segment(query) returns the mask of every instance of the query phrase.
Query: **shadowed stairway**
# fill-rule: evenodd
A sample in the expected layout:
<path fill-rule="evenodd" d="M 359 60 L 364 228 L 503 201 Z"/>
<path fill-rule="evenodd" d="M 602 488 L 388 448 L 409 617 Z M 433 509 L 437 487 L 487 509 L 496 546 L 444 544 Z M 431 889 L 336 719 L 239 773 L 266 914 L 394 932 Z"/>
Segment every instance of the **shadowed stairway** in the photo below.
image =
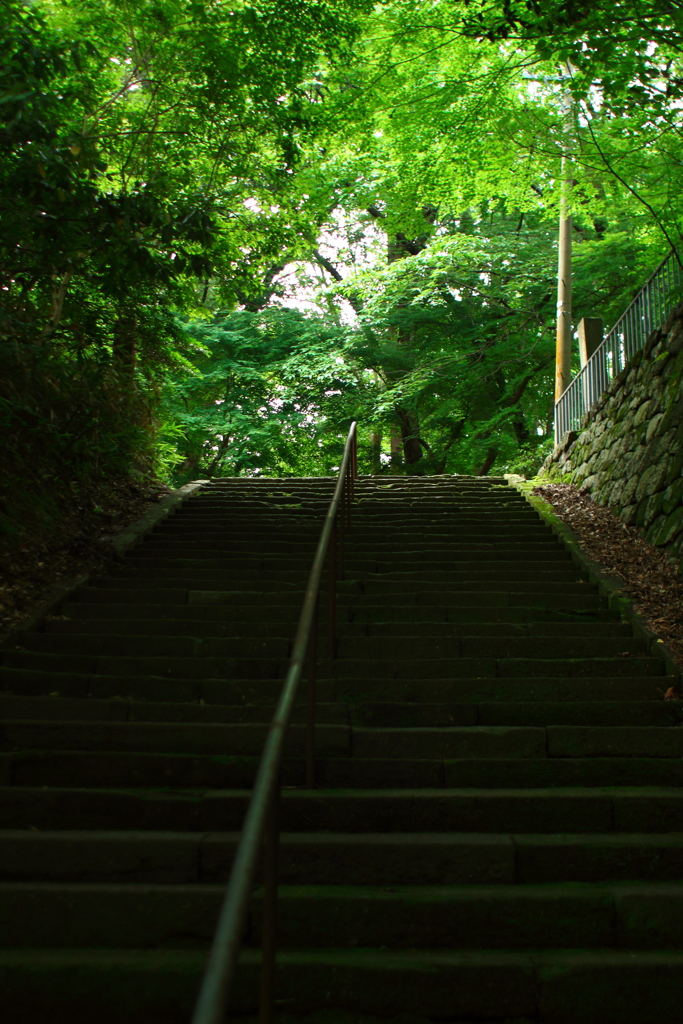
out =
<path fill-rule="evenodd" d="M 304 790 L 303 707 L 292 728 L 283 782 L 278 988 L 279 1020 L 331 1024 L 443 1021 L 558 1024 L 679 1024 L 683 1013 L 683 705 L 661 699 L 674 680 L 605 605 L 531 507 L 505 481 L 488 478 L 361 478 L 339 594 L 337 657 L 319 664 L 316 790 Z M 119 569 L 77 592 L 40 630 L 20 635 L 0 665 L 2 808 L 0 840 L 0 991 L 6 1024 L 184 1024 L 189 1021 L 273 703 L 282 683 L 302 596 L 334 481 L 314 479 L 216 481 L 188 500 L 128 555 Z M 237 1018 L 256 1019 L 261 918 L 258 890 L 232 1007 Z"/>

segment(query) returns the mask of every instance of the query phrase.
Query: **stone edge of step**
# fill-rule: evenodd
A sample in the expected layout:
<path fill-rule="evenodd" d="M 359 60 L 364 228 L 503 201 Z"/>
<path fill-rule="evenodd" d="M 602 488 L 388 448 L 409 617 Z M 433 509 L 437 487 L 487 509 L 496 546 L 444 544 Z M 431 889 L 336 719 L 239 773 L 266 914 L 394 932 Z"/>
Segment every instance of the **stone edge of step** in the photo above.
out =
<path fill-rule="evenodd" d="M 575 565 L 588 574 L 589 582 L 597 585 L 600 595 L 607 599 L 610 609 L 625 618 L 633 628 L 634 636 L 646 640 L 651 655 L 662 659 L 666 665 L 665 674 L 677 677 L 680 689 L 683 670 L 677 662 L 674 653 L 649 627 L 643 618 L 635 609 L 633 601 L 624 594 L 618 577 L 605 572 L 600 563 L 590 558 L 583 548 L 580 537 L 568 526 L 557 517 L 551 505 L 533 492 L 534 483 L 514 475 L 507 477 L 507 483 L 522 495 L 563 544 L 569 553 Z"/>
<path fill-rule="evenodd" d="M 143 537 L 161 521 L 176 511 L 180 505 L 210 482 L 207 480 L 195 480 L 175 490 L 112 539 L 111 546 L 118 555 L 122 555 L 137 545 Z M 45 598 L 31 614 L 16 625 L 0 642 L 0 652 L 10 649 L 16 644 L 18 634 L 36 630 L 50 612 L 58 611 L 60 607 L 76 590 L 90 582 L 91 576 L 88 574 L 52 588 Z"/>

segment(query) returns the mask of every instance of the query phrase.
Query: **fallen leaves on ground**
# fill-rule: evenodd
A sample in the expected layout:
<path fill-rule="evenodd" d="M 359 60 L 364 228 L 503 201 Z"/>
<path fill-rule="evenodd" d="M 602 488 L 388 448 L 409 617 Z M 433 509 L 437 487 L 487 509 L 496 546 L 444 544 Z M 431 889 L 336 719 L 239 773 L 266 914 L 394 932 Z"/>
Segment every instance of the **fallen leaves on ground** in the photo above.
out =
<path fill-rule="evenodd" d="M 586 491 L 582 491 L 571 485 L 559 484 L 536 487 L 533 492 L 551 505 L 556 515 L 579 536 L 584 552 L 607 573 L 621 580 L 621 591 L 634 602 L 636 611 L 642 616 L 649 628 L 663 640 L 675 656 L 677 663 L 683 667 L 683 585 L 676 564 L 661 550 L 644 539 L 636 528 L 628 526 L 607 508 L 597 504 Z M 668 691 L 664 699 L 679 699 L 670 695 Z"/>

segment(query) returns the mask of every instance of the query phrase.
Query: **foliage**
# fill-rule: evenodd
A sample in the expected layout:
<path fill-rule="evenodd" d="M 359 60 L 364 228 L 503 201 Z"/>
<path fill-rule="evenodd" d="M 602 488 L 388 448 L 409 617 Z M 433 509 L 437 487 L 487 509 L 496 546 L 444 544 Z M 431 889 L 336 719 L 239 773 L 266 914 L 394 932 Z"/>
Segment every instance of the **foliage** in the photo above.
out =
<path fill-rule="evenodd" d="M 0 17 L 0 424 L 8 441 L 3 469 L 12 478 L 28 464 L 37 491 L 92 475 L 156 469 L 177 482 L 197 475 L 331 472 L 350 418 L 360 417 L 366 471 L 481 472 L 534 464 L 548 445 L 551 430 L 557 221 L 563 188 L 562 157 L 569 159 L 574 223 L 574 319 L 598 314 L 611 323 L 680 232 L 683 188 L 681 10 L 669 2 L 570 3 L 566 0 L 387 0 L 375 6 L 366 0 L 239 0 L 230 6 L 213 0 L 34 0 L 5 0 Z M 298 278 L 288 294 L 286 273 Z"/>
<path fill-rule="evenodd" d="M 7 479 L 28 466 L 34 488 L 67 486 L 70 478 L 148 469 L 155 461 L 172 462 L 168 434 L 155 442 L 160 384 L 182 357 L 186 342 L 173 311 L 193 308 L 210 292 L 233 303 L 250 292 L 259 293 L 275 261 L 298 251 L 311 219 L 295 212 L 287 193 L 299 153 L 315 132 L 316 99 L 306 85 L 321 54 L 330 64 L 347 50 L 363 0 L 323 0 L 277 5 L 268 0 L 226 6 L 207 0 L 160 0 L 147 4 L 70 0 L 29 3 L 7 0 L 0 15 L 0 330 L 0 426 L 7 441 L 2 468 Z M 244 205 L 265 196 L 271 205 L 268 217 Z"/>
<path fill-rule="evenodd" d="M 175 477 L 178 481 L 221 475 L 317 475 L 331 472 L 341 456 L 340 430 L 345 433 L 358 407 L 358 380 L 341 354 L 345 346 L 343 331 L 299 312 L 271 307 L 261 313 L 237 312 L 216 315 L 212 320 L 188 322 L 184 329 L 194 343 L 190 367 L 176 375 L 165 400 L 164 413 L 183 435 L 177 446 L 179 463 Z"/>
<path fill-rule="evenodd" d="M 510 6 L 441 2 L 431 5 L 394 0 L 374 11 L 349 69 L 328 76 L 328 148 L 324 159 L 301 171 L 306 188 L 320 208 L 341 209 L 351 237 L 335 266 L 344 283 L 338 290 L 358 311 L 357 343 L 353 351 L 361 369 L 372 368 L 380 384 L 366 414 L 379 432 L 401 438 L 404 465 L 410 472 L 484 472 L 534 458 L 534 447 L 546 448 L 552 417 L 557 222 L 562 186 L 561 157 L 570 155 L 575 252 L 574 323 L 587 314 L 613 322 L 677 236 L 683 162 L 677 125 L 681 113 L 673 91 L 666 103 L 622 103 L 618 89 L 602 90 L 596 63 L 610 43 L 604 33 L 596 43 L 590 90 L 575 65 L 558 64 L 561 46 L 580 46 L 590 13 L 544 45 L 537 27 L 559 10 L 556 4 L 535 4 L 521 34 L 503 31 Z M 359 233 L 382 235 L 383 248 L 359 274 L 352 257 Z M 622 26 L 614 37 L 617 50 L 626 47 L 632 28 Z M 634 85 L 635 65 L 626 58 L 618 73 Z M 470 18 L 484 13 L 495 29 L 478 30 Z M 638 58 L 662 70 L 662 48 L 656 58 L 646 51 Z M 663 48 L 664 37 L 648 18 L 637 30 L 653 29 Z"/>

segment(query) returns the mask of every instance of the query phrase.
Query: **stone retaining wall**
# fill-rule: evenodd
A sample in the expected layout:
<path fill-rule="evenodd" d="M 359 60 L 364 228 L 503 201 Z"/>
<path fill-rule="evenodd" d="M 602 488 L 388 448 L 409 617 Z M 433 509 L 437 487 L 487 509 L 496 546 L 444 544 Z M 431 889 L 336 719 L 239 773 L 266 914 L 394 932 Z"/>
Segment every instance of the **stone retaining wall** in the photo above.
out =
<path fill-rule="evenodd" d="M 669 317 L 664 325 L 650 336 L 643 350 L 636 354 L 584 418 L 581 433 L 567 433 L 541 468 L 541 476 L 552 482 L 568 482 L 587 489 L 599 504 L 607 506 L 629 524 L 638 526 L 650 542 L 666 549 L 677 560 L 683 556 L 683 309 L 682 303 Z"/>

